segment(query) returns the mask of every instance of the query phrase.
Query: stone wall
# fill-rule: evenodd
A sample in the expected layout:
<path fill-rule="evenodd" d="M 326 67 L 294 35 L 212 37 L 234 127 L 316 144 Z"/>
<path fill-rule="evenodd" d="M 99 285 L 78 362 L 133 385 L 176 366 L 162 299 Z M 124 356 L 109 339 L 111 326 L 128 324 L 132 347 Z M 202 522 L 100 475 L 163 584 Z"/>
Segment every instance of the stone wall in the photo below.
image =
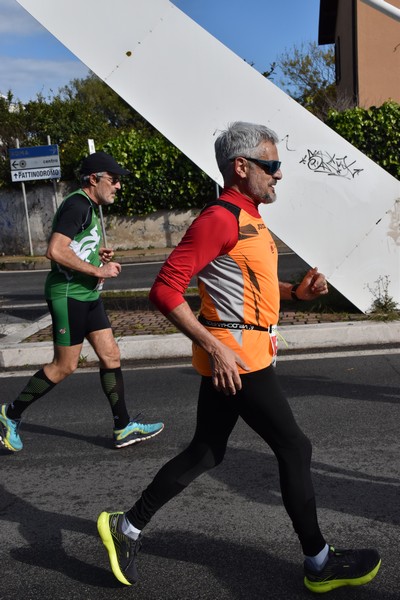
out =
<path fill-rule="evenodd" d="M 104 216 L 104 220 L 108 245 L 115 250 L 158 248 L 170 248 L 177 245 L 187 228 L 199 211 L 193 210 L 186 211 L 159 211 L 149 216 L 129 218 L 125 217 Z M 69 183 L 62 182 L 57 184 L 55 191 L 52 183 L 41 185 L 37 183 L 25 185 L 26 190 L 28 215 L 33 255 L 40 256 L 45 254 L 48 239 L 51 232 L 51 225 L 56 207 L 69 192 L 77 186 Z M 30 256 L 30 249 L 28 227 L 24 201 L 21 186 L 15 183 L 14 188 L 0 191 L 0 254 Z"/>

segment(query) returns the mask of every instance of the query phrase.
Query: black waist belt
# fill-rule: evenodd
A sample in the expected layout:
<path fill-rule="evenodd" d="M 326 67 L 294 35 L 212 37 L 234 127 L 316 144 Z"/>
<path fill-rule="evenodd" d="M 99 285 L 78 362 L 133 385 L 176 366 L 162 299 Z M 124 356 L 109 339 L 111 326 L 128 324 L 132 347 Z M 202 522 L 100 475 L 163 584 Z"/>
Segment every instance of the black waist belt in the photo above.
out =
<path fill-rule="evenodd" d="M 202 325 L 213 328 L 224 328 L 234 330 L 248 330 L 267 331 L 271 334 L 273 326 L 264 327 L 257 325 L 240 322 L 224 321 L 213 321 L 206 319 L 201 315 L 197 318 Z"/>

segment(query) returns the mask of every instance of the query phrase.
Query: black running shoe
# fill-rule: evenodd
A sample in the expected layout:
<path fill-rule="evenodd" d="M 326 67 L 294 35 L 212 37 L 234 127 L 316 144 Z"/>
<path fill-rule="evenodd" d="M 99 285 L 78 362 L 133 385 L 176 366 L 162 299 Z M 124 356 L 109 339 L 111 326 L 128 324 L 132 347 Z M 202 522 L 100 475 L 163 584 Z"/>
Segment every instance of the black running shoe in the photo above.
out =
<path fill-rule="evenodd" d="M 99 534 L 108 552 L 111 568 L 116 578 L 122 583 L 126 585 L 133 585 L 138 579 L 138 575 L 135 563 L 135 558 L 141 547 L 141 536 L 139 535 L 138 539 L 134 540 L 121 532 L 121 518 L 124 512 L 116 512 L 112 513 L 102 512 L 99 516 L 97 522 L 97 526 Z"/>
<path fill-rule="evenodd" d="M 328 560 L 324 568 L 320 572 L 315 572 L 304 564 L 304 584 L 310 591 L 318 593 L 324 593 L 343 586 L 359 586 L 368 583 L 376 576 L 381 564 L 381 560 L 378 552 L 374 549 L 348 550 L 336 550 L 330 545 L 329 550 Z"/>

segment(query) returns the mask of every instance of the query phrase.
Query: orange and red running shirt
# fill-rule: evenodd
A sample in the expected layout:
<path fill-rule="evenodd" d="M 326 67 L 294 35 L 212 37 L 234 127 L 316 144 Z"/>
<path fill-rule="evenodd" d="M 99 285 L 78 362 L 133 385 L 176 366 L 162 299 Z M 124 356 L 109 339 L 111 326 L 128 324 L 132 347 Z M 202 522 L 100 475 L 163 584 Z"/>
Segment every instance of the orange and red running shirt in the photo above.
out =
<path fill-rule="evenodd" d="M 277 271 L 278 252 L 275 243 L 253 201 L 233 189 L 225 189 L 219 199 L 241 208 L 239 218 L 222 206 L 216 205 L 208 207 L 193 221 L 179 245 L 174 249 L 158 274 L 150 293 L 150 299 L 164 315 L 168 315 L 172 310 L 185 301 L 184 294 L 193 276 L 197 275 L 201 304 L 200 315 L 208 321 L 254 325 L 262 329 L 230 329 L 216 326 L 207 328 L 216 338 L 235 351 L 250 368 L 247 372 L 239 368 L 240 373 L 256 371 L 271 365 L 274 354 L 274 344 L 271 340 L 268 329 L 277 324 L 279 313 L 279 287 Z M 193 365 L 201 375 L 211 376 L 209 356 L 203 349 L 193 344 Z"/>

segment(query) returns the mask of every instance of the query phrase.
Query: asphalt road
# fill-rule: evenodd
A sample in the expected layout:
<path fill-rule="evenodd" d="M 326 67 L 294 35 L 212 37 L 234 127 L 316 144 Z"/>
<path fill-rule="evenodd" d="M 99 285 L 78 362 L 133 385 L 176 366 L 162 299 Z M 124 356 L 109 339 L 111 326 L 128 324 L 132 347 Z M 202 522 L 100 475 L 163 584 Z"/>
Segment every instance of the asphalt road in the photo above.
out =
<path fill-rule="evenodd" d="M 0 600 L 115 600 L 128 597 L 137 600 L 302 600 L 313 596 L 302 585 L 301 551 L 280 500 L 276 463 L 268 447 L 241 422 L 232 435 L 224 463 L 202 477 L 160 511 L 146 529 L 143 549 L 139 556 L 140 582 L 131 588 L 120 585 L 110 571 L 106 553 L 96 533 L 96 517 L 103 510 L 127 510 L 161 465 L 190 441 L 194 425 L 198 377 L 188 365 L 162 365 L 158 363 L 125 370 L 126 387 L 133 415 L 142 410 L 145 421 L 165 420 L 166 430 L 154 440 L 119 451 L 111 449 L 111 416 L 96 373 L 79 371 L 27 411 L 21 431 L 25 447 L 18 455 L 1 450 L 0 510 L 1 530 L 0 562 L 1 566 Z M 400 526 L 400 461 L 398 427 L 400 420 L 400 353 L 307 359 L 285 358 L 277 367 L 297 419 L 314 444 L 313 471 L 321 526 L 329 542 L 340 547 L 375 546 L 381 551 L 383 565 L 376 579 L 365 587 L 330 592 L 329 600 L 399 600 L 400 580 L 398 549 Z M 26 381 L 27 374 L 0 374 L 3 401 L 13 399 Z"/>

